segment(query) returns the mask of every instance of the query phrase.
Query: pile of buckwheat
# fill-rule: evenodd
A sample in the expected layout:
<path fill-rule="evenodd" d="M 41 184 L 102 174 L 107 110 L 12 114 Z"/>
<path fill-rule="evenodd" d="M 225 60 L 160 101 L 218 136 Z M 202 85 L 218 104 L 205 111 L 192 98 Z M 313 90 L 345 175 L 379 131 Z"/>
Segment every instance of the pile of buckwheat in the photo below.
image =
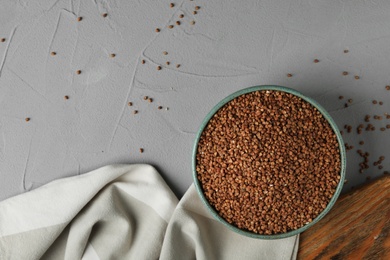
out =
<path fill-rule="evenodd" d="M 297 229 L 313 221 L 326 207 L 333 195 L 340 179 L 341 164 L 339 146 L 336 136 L 328 122 L 316 108 L 299 97 L 285 92 L 264 90 L 241 95 L 224 105 L 211 119 L 200 137 L 196 158 L 196 172 L 205 196 L 221 217 L 238 228 L 260 234 L 278 234 Z"/>

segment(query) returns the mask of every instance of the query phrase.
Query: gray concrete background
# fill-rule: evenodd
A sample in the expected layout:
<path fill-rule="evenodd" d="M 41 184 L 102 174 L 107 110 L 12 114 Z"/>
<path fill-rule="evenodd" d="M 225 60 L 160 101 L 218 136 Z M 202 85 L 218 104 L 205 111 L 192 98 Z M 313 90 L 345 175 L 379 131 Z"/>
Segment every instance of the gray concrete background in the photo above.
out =
<path fill-rule="evenodd" d="M 294 88 L 315 99 L 329 111 L 341 129 L 346 123 L 353 126 L 353 133 L 344 134 L 345 142 L 355 147 L 348 153 L 347 182 L 344 191 L 365 182 L 368 175 L 372 180 L 383 175 L 384 170 L 390 171 L 390 129 L 379 131 L 380 127 L 390 124 L 390 120 L 370 120 L 377 130 L 357 135 L 355 128 L 363 121 L 365 115 L 390 113 L 390 91 L 385 91 L 385 86 L 390 84 L 390 1 L 265 0 L 261 1 L 173 1 L 174 7 L 170 8 L 169 1 L 146 0 L 140 1 L 75 1 L 69 0 L 21 1 L 1 0 L 0 5 L 0 38 L 6 38 L 5 42 L 0 42 L 0 200 L 31 190 L 55 179 L 84 173 L 107 164 L 118 163 L 150 163 L 157 168 L 177 195 L 181 196 L 191 183 L 191 151 L 195 134 L 203 118 L 216 103 L 234 91 L 254 85 L 275 84 Z M 358 173 L 360 158 L 356 152 L 357 148 L 370 152 L 370 168 L 362 174 Z M 385 158 L 382 171 L 372 165 L 382 154 Z M 385 102 L 382 106 L 371 104 L 372 99 Z M 145 95 L 153 98 L 152 104 L 142 100 Z M 347 109 L 343 107 L 348 98 L 354 99 Z M 193 14 L 195 6 L 200 6 L 197 15 Z M 362 140 L 366 143 L 362 147 L 357 143 Z M 129 101 L 134 102 L 132 107 L 126 106 Z M 154 32 L 157 27 L 162 29 L 160 33 Z M 81 69 L 82 73 L 78 76 L 75 71 Z M 75 19 L 79 16 L 84 18 L 79 22 Z M 343 70 L 350 73 L 346 76 L 342 75 Z M 55 51 L 57 55 L 51 56 L 50 51 Z M 337 99 L 342 94 L 345 100 Z M 135 108 L 140 113 L 133 115 Z M 109 56 L 115 52 L 115 59 Z M 158 110 L 159 104 L 165 108 Z M 138 151 L 142 146 L 144 153 Z M 162 70 L 155 69 L 160 65 Z"/>

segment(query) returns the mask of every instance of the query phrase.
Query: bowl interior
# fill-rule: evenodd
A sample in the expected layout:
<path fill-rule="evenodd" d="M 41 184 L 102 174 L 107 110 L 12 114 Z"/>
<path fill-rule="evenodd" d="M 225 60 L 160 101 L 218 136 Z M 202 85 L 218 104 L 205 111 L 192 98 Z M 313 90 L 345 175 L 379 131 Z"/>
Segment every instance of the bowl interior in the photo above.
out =
<path fill-rule="evenodd" d="M 296 235 L 304 231 L 316 223 L 326 215 L 332 207 L 340 194 L 344 183 L 346 167 L 346 154 L 344 144 L 339 130 L 336 124 L 325 109 L 315 101 L 307 97 L 295 90 L 286 87 L 270 85 L 264 85 L 262 86 L 255 86 L 240 90 L 228 96 L 219 102 L 207 115 L 203 121 L 199 130 L 197 133 L 192 153 L 192 170 L 194 183 L 198 193 L 202 201 L 214 218 L 235 232 L 249 237 L 263 239 L 280 239 Z M 334 194 L 327 206 L 313 221 L 308 224 L 301 227 L 301 228 L 284 233 L 269 235 L 263 235 L 240 229 L 229 223 L 219 215 L 217 211 L 211 206 L 203 193 L 203 189 L 201 184 L 197 178 L 196 163 L 196 156 L 199 141 L 202 133 L 209 121 L 220 108 L 230 101 L 239 96 L 245 94 L 256 91 L 263 91 L 266 90 L 270 90 L 281 91 L 292 94 L 301 98 L 318 109 L 329 123 L 337 137 L 339 145 L 341 165 L 340 175 L 340 179 Z"/>

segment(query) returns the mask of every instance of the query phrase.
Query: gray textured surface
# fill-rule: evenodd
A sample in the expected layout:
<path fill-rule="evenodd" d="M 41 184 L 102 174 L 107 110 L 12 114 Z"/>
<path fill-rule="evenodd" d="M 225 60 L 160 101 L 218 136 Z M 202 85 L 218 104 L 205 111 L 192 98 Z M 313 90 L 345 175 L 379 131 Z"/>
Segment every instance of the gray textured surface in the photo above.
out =
<path fill-rule="evenodd" d="M 275 84 L 294 88 L 315 99 L 327 109 L 341 128 L 347 123 L 355 127 L 352 134 L 344 134 L 345 142 L 356 147 L 348 153 L 347 182 L 345 189 L 365 182 L 367 176 L 374 178 L 382 175 L 384 170 L 390 170 L 390 129 L 379 131 L 379 127 L 390 124 L 390 120 L 372 120 L 377 130 L 357 136 L 355 129 L 365 116 L 390 112 L 390 91 L 385 91 L 385 86 L 390 84 L 389 72 L 390 64 L 390 2 L 386 0 L 378 1 L 297 1 L 179 1 L 171 9 L 168 1 L 87 1 L 4 1 L 0 2 L 0 38 L 6 38 L 6 42 L 0 42 L 0 200 L 37 187 L 54 179 L 79 174 L 107 164 L 145 162 L 156 166 L 173 190 L 181 197 L 192 181 L 190 164 L 193 139 L 202 119 L 217 102 L 234 91 L 254 85 Z M 362 174 L 358 174 L 358 164 L 361 160 L 356 153 L 360 139 L 366 142 L 360 149 L 370 152 L 370 169 Z M 381 155 L 386 156 L 382 171 L 371 165 Z M 347 108 L 343 108 L 347 98 L 353 98 L 353 103 Z M 371 104 L 372 99 L 383 100 L 383 106 Z M 151 104 L 142 99 L 147 94 L 155 101 Z M 196 15 L 191 14 L 197 4 L 201 7 Z M 133 107 L 127 107 L 127 101 L 133 101 Z M 77 16 L 83 16 L 81 23 L 76 21 Z M 74 73 L 77 69 L 83 70 L 79 76 Z M 116 58 L 110 58 L 109 53 L 116 53 Z M 160 72 L 156 70 L 157 65 L 164 67 Z M 349 76 L 343 76 L 342 71 L 349 71 Z M 58 52 L 55 57 L 50 56 L 51 51 Z M 338 100 L 339 95 L 346 96 L 343 101 Z M 132 114 L 134 109 L 140 110 L 136 116 Z M 103 12 L 108 12 L 107 18 L 101 17 Z M 144 154 L 139 153 L 140 146 L 144 148 Z M 160 33 L 155 32 L 156 27 L 162 28 Z M 166 28 L 170 24 L 175 24 L 173 29 Z M 293 77 L 287 78 L 286 73 L 292 73 Z M 69 95 L 70 100 L 64 100 L 64 95 Z M 360 80 L 354 79 L 354 75 L 360 75 Z M 156 108 L 160 105 L 164 106 L 163 111 Z M 174 23 L 181 19 L 181 26 Z M 186 16 L 179 20 L 181 12 Z M 140 64 L 143 58 L 147 64 Z M 313 63 L 316 58 L 321 62 Z"/>

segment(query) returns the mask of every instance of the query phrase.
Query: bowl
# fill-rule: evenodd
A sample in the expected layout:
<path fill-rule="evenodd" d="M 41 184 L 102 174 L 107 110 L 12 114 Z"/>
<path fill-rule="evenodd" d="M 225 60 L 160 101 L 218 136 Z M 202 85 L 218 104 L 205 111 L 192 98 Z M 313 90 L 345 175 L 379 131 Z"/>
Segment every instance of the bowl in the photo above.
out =
<path fill-rule="evenodd" d="M 293 89 L 281 86 L 271 85 L 264 85 L 260 86 L 255 86 L 240 90 L 228 96 L 219 102 L 207 115 L 202 122 L 200 127 L 197 133 L 192 152 L 192 171 L 194 183 L 201 200 L 213 217 L 231 230 L 239 234 L 253 238 L 262 239 L 280 239 L 296 235 L 306 230 L 315 224 L 320 220 L 328 213 L 335 203 L 343 187 L 346 169 L 346 154 L 344 144 L 339 129 L 334 121 L 326 110 L 314 100 Z M 292 94 L 299 97 L 313 106 L 318 109 L 318 110 L 328 122 L 336 135 L 339 146 L 341 167 L 340 168 L 340 179 L 335 192 L 324 210 L 311 222 L 297 229 L 289 231 L 285 233 L 272 234 L 270 235 L 258 234 L 247 230 L 241 229 L 229 223 L 217 213 L 213 206 L 210 205 L 203 192 L 202 184 L 200 182 L 197 177 L 196 164 L 196 158 L 199 140 L 203 132 L 209 121 L 219 109 L 232 100 L 237 97 L 245 94 L 257 91 L 264 91 L 269 90 L 280 91 Z"/>

